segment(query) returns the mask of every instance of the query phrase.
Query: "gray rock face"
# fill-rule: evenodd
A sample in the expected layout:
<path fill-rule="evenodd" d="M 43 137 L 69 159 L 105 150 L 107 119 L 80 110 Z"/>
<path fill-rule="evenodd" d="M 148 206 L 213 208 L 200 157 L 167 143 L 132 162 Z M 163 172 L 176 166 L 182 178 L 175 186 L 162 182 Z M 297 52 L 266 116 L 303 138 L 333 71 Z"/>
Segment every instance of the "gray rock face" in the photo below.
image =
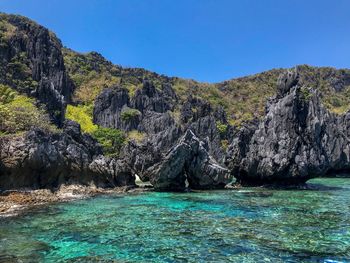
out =
<path fill-rule="evenodd" d="M 165 85 L 162 91 L 157 90 L 151 82 L 145 80 L 142 88 L 137 90 L 134 96 L 130 99 L 129 95 L 127 90 L 119 87 L 115 87 L 103 90 L 103 92 L 96 98 L 93 117 L 96 124 L 105 127 L 121 129 L 126 131 L 137 130 L 146 132 L 155 133 L 165 129 L 165 126 L 173 122 L 167 111 L 173 109 L 176 96 L 170 85 Z M 134 114 L 126 114 L 131 112 L 132 110 Z M 123 118 L 123 116 L 128 115 L 127 118 Z"/>
<path fill-rule="evenodd" d="M 189 125 L 189 129 L 193 130 L 194 132 L 199 138 L 207 143 L 209 152 L 213 157 L 221 163 L 223 161 L 225 154 L 222 148 L 221 147 L 221 138 L 218 130 L 216 126 L 216 121 L 215 117 L 211 115 L 207 115 L 198 119 L 198 120 L 194 122 Z"/>
<path fill-rule="evenodd" d="M 244 185 L 279 184 L 294 184 L 303 183 L 311 178 L 324 175 L 329 172 L 339 170 L 348 170 L 350 165 L 349 120 L 349 112 L 343 116 L 337 116 L 327 111 L 321 104 L 319 94 L 314 90 L 298 86 L 298 75 L 293 72 L 282 76 L 279 80 L 279 94 L 268 103 L 266 116 L 257 126 L 245 127 L 239 132 L 229 148 L 226 163 L 239 182 Z"/>
<path fill-rule="evenodd" d="M 209 148 L 209 153 L 217 160 L 222 164 L 225 154 L 221 146 L 221 137 L 219 132 L 217 128 L 217 122 L 221 122 L 223 124 L 227 124 L 226 114 L 222 108 L 219 108 L 215 110 L 212 109 L 211 104 L 207 102 L 195 97 L 189 96 L 186 103 L 183 106 L 181 112 L 181 119 L 184 124 L 185 129 L 191 129 L 199 138 L 207 143 Z"/>
<path fill-rule="evenodd" d="M 172 110 L 174 106 L 173 104 L 173 100 L 176 100 L 176 96 L 174 92 L 171 87 L 172 86 L 167 85 L 164 87 L 164 91 L 157 90 L 155 86 L 149 81 L 145 80 L 141 89 L 137 89 L 135 95 L 131 100 L 132 107 L 137 109 L 143 113 L 147 111 L 151 111 L 163 113 L 169 110 Z"/>
<path fill-rule="evenodd" d="M 54 188 L 64 183 L 75 183 L 87 185 L 92 183 L 98 186 L 107 187 L 130 185 L 134 185 L 134 178 L 128 168 L 128 166 L 120 161 L 113 160 L 102 156 L 102 151 L 95 141 L 90 136 L 81 134 L 79 125 L 71 121 L 65 123 L 64 131 L 61 133 L 50 133 L 37 129 L 31 131 L 24 135 L 14 138 L 0 137 L 0 182 L 1 190 L 23 188 Z"/>
<path fill-rule="evenodd" d="M 232 180 L 228 170 L 219 165 L 209 154 L 207 149 L 207 145 L 198 139 L 191 130 L 188 130 L 180 140 L 178 144 L 171 149 L 168 153 L 166 153 L 160 162 L 148 168 L 146 173 L 150 179 L 151 184 L 158 190 L 163 190 L 180 191 L 185 189 L 186 178 L 191 189 L 205 189 L 222 188 Z"/>
<path fill-rule="evenodd" d="M 224 110 L 220 108 L 213 110 L 209 103 L 197 98 L 190 96 L 181 110 L 180 116 L 175 120 L 175 106 L 177 102 L 177 97 L 170 84 L 163 85 L 162 89 L 158 89 L 150 82 L 145 80 L 141 89 L 136 90 L 134 97 L 130 98 L 127 90 L 117 87 L 106 89 L 99 95 L 95 102 L 94 113 L 94 122 L 99 125 L 104 127 L 117 128 L 126 131 L 137 130 L 145 134 L 145 141 L 137 145 L 134 143 L 122 149 L 121 156 L 129 156 L 131 160 L 135 160 L 130 165 L 143 181 L 150 179 L 144 172 L 148 167 L 153 165 L 159 161 L 159 154 L 165 154 L 170 148 L 175 146 L 178 140 L 184 133 L 187 129 L 191 129 L 199 138 L 207 143 L 209 154 L 221 163 L 224 158 L 224 152 L 221 147 L 221 136 L 216 126 L 217 121 L 227 124 L 226 116 Z M 140 114 L 132 118 L 127 121 L 122 118 L 123 112 L 130 110 L 137 110 Z M 148 156 L 144 152 L 160 153 Z"/>
<path fill-rule="evenodd" d="M 280 75 L 277 81 L 277 97 L 280 98 L 284 96 L 290 89 L 298 84 L 299 80 L 299 75 L 297 69 L 295 68 L 296 69 L 286 71 Z"/>
<path fill-rule="evenodd" d="M 59 126 L 63 125 L 66 103 L 70 101 L 74 89 L 74 85 L 66 73 L 63 58 L 61 51 L 62 46 L 60 41 L 47 29 L 23 17 L 10 15 L 1 14 L 0 18 L 5 20 L 17 29 L 10 37 L 0 48 L 0 71 L 1 73 L 0 82 L 15 88 L 19 91 L 35 97 L 46 106 L 52 120 Z M 20 61 L 23 67 L 27 67 L 29 72 L 12 66 Z M 28 82 L 30 78 L 38 83 L 33 86 Z M 9 72 L 14 72 L 7 78 Z"/>
<path fill-rule="evenodd" d="M 157 151 L 153 144 L 148 141 L 142 144 L 137 144 L 132 140 L 125 145 L 121 151 L 120 158 L 126 162 L 133 172 L 133 173 L 138 175 L 141 180 L 145 182 L 149 180 L 149 176 L 144 172 L 150 167 L 161 160 L 162 156 L 161 151 Z"/>
<path fill-rule="evenodd" d="M 104 89 L 100 95 L 96 98 L 93 116 L 94 123 L 95 123 L 103 127 L 114 128 L 120 129 L 128 131 L 133 129 L 137 129 L 141 120 L 139 115 L 132 116 L 126 120 L 122 118 L 124 112 L 130 110 L 130 101 L 129 96 L 127 90 L 119 87 L 112 88 Z"/>
<path fill-rule="evenodd" d="M 110 158 L 100 155 L 89 164 L 89 169 L 95 174 L 102 178 L 107 176 L 108 182 L 107 187 L 123 186 L 131 186 L 135 185 L 135 175 L 132 171 L 128 163 L 123 160 L 112 158 Z"/>

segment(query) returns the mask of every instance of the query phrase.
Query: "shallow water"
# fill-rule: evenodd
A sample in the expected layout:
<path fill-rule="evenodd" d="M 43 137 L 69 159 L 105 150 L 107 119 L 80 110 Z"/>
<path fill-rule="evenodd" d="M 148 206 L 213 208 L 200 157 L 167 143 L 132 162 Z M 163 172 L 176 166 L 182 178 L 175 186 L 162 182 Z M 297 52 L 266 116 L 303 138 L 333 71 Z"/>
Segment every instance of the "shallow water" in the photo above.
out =
<path fill-rule="evenodd" d="M 315 190 L 269 190 L 258 188 L 250 188 L 239 190 L 202 192 L 194 193 L 160 193 L 152 192 L 137 194 L 102 196 L 90 199 L 52 205 L 37 209 L 17 218 L 0 218 L 0 262 L 60 262 L 284 262 L 325 262 L 329 261 L 350 262 L 350 179 L 335 178 L 311 180 L 312 184 L 318 184 Z"/>

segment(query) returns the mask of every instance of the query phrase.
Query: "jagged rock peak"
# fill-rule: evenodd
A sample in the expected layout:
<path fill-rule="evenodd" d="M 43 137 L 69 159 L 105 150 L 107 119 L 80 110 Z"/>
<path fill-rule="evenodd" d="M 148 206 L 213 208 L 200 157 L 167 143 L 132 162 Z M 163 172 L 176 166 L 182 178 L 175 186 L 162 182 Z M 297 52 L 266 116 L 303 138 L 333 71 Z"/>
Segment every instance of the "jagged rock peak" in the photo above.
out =
<path fill-rule="evenodd" d="M 273 101 L 268 107 L 267 113 L 264 119 L 260 121 L 259 125 L 242 129 L 230 145 L 226 159 L 226 164 L 240 183 L 244 185 L 283 184 L 297 184 L 306 182 L 310 178 L 321 176 L 332 171 L 348 170 L 350 166 L 350 148 L 348 127 L 350 126 L 349 113 L 339 116 L 331 113 L 323 107 L 317 91 L 296 85 L 297 76 L 295 73 L 289 74 L 289 78 L 284 77 L 289 73 L 285 73 L 280 79 L 286 79 L 284 88 L 288 87 L 289 91 L 282 97 Z"/>
<path fill-rule="evenodd" d="M 289 92 L 291 88 L 297 85 L 299 81 L 299 72 L 297 67 L 294 68 L 289 70 L 287 70 L 281 74 L 280 75 L 277 81 L 277 96 L 278 98 L 282 98 L 285 94 Z"/>
<path fill-rule="evenodd" d="M 52 120 L 59 126 L 63 125 L 66 103 L 70 101 L 74 88 L 73 83 L 68 76 L 65 69 L 63 57 L 61 50 L 62 46 L 60 40 L 50 31 L 27 18 L 20 16 L 0 13 L 0 20 L 4 22 L 6 26 L 0 30 L 5 33 L 1 39 L 2 44 L 0 47 L 0 83 L 8 85 L 20 92 L 37 98 L 41 103 L 45 105 Z M 22 66 L 18 68 L 13 68 L 14 62 Z"/>

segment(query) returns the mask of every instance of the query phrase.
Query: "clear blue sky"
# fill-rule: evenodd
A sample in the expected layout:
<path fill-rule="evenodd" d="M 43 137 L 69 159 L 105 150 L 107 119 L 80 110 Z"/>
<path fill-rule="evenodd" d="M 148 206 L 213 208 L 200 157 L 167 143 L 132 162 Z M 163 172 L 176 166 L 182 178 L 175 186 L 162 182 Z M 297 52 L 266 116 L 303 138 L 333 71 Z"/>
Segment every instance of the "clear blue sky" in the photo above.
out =
<path fill-rule="evenodd" d="M 141 67 L 171 76 L 177 76 L 196 79 L 201 81 L 214 82 L 255 73 L 277 67 L 289 67 L 299 64 L 306 64 L 344 68 L 350 68 L 350 0 L 199 0 L 0 0 L 0 11 L 10 13 L 20 14 L 31 18 L 55 32 L 62 41 L 64 45 L 80 52 L 97 51 L 113 62 L 124 66 Z"/>

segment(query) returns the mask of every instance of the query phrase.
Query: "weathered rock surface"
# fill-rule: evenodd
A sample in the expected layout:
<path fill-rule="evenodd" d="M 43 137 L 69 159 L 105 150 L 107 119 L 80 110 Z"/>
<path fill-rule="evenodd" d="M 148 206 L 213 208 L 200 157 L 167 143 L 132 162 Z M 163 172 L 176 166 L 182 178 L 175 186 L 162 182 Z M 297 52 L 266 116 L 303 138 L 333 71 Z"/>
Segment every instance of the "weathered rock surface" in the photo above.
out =
<path fill-rule="evenodd" d="M 155 133 L 158 126 L 158 131 L 168 124 L 169 120 L 166 115 L 164 117 L 164 122 L 154 120 L 164 116 L 161 114 L 168 114 L 168 111 L 173 109 L 176 98 L 175 93 L 169 85 L 165 85 L 161 91 L 155 88 L 153 84 L 146 80 L 145 80 L 141 89 L 136 90 L 135 95 L 130 98 L 127 90 L 118 86 L 106 89 L 105 88 L 95 101 L 94 113 L 93 115 L 95 123 L 103 127 L 116 128 L 127 131 L 136 130 Z M 159 125 L 155 127 L 150 126 L 155 124 Z"/>
<path fill-rule="evenodd" d="M 288 72 L 279 78 L 278 85 L 278 93 L 276 97 L 271 99 L 267 106 L 267 112 L 265 118 L 257 125 L 242 128 L 230 146 L 226 160 L 226 164 L 240 183 L 244 185 L 283 184 L 294 184 L 303 183 L 311 178 L 324 175 L 332 171 L 349 170 L 350 164 L 350 135 L 349 128 L 350 112 L 340 117 L 327 111 L 321 104 L 319 94 L 315 91 L 306 87 L 298 86 L 298 73 L 294 72 Z"/>
<path fill-rule="evenodd" d="M 220 107 L 215 110 L 212 107 L 209 103 L 201 99 L 195 97 L 189 96 L 186 101 L 181 110 L 181 119 L 186 130 L 187 129 L 191 129 L 201 140 L 206 141 L 208 146 L 209 152 L 212 156 L 222 164 L 225 154 L 221 146 L 221 136 L 217 128 L 217 122 L 228 125 L 224 110 Z"/>
<path fill-rule="evenodd" d="M 207 145 L 198 139 L 191 130 L 188 130 L 180 140 L 178 144 L 171 149 L 168 153 L 166 153 L 160 162 L 147 169 L 146 173 L 150 179 L 151 184 L 158 190 L 163 190 L 180 191 L 185 189 L 187 180 L 190 188 L 195 189 L 207 189 L 222 188 L 232 180 L 228 170 L 221 166 L 209 155 Z"/>
<path fill-rule="evenodd" d="M 51 133 L 36 129 L 29 132 L 23 136 L 19 136 L 14 138 L 4 137 L 0 138 L 0 190 L 23 188 L 55 188 L 62 184 L 81 184 L 85 185 L 94 184 L 101 187 L 111 187 L 129 185 L 134 185 L 134 177 L 124 163 L 101 156 L 102 152 L 100 146 L 89 135 L 81 134 L 79 125 L 71 121 L 66 121 L 64 125 L 64 131 L 61 133 Z"/>
<path fill-rule="evenodd" d="M 121 129 L 127 131 L 137 128 L 140 122 L 140 116 L 136 116 L 133 118 L 127 120 L 122 118 L 122 112 L 127 111 L 130 106 L 130 101 L 127 89 L 116 87 L 112 88 L 104 89 L 100 95 L 96 98 L 93 117 L 94 123 L 95 123 L 103 127 L 114 128 Z"/>
<path fill-rule="evenodd" d="M 24 92 L 31 96 L 33 96 L 46 106 L 48 112 L 52 120 L 59 126 L 63 125 L 66 103 L 70 101 L 74 89 L 74 85 L 66 73 L 61 49 L 62 45 L 59 39 L 51 32 L 47 29 L 26 18 L 19 16 L 0 14 L 0 18 L 8 23 L 10 28 L 14 27 L 12 33 L 10 29 L 7 33 L 7 37 L 2 39 L 2 43 L 0 46 L 0 83 L 7 84 L 21 92 Z"/>

